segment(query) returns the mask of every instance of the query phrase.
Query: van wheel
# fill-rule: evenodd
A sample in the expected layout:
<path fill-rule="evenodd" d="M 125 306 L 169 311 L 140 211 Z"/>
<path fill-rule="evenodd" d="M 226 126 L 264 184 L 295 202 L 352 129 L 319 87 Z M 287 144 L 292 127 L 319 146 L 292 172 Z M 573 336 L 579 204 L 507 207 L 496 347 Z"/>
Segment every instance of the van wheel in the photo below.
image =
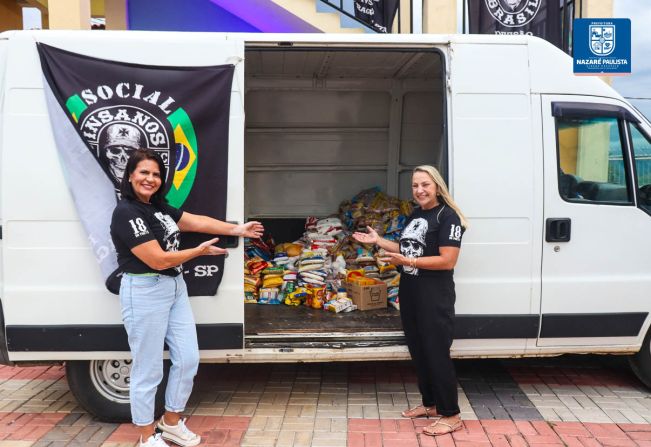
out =
<path fill-rule="evenodd" d="M 629 357 L 629 362 L 634 373 L 647 387 L 651 388 L 651 328 L 647 333 L 642 344 L 640 351 L 636 354 Z"/>
<path fill-rule="evenodd" d="M 129 383 L 131 368 L 131 360 L 123 360 L 113 359 L 111 360 L 72 361 L 66 362 L 66 376 L 71 391 L 82 408 L 100 420 L 106 422 L 127 422 L 131 421 L 129 394 Z M 164 378 L 157 391 L 155 416 L 159 417 L 164 412 L 164 393 L 169 367 L 166 361 Z"/>

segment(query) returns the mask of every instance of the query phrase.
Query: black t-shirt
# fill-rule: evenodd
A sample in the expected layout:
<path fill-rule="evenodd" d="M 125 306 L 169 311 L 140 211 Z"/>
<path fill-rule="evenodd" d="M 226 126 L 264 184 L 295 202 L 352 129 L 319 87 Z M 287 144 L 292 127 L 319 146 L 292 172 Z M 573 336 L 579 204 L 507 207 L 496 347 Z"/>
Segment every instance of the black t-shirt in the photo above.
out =
<path fill-rule="evenodd" d="M 399 241 L 401 254 L 410 258 L 433 256 L 440 256 L 439 247 L 445 246 L 460 247 L 464 230 L 458 216 L 455 211 L 445 204 L 440 204 L 434 208 L 427 210 L 416 208 L 408 219 Z M 407 266 L 402 266 L 403 274 L 418 276 L 451 276 L 454 270 L 433 270 L 414 268 Z"/>
<path fill-rule="evenodd" d="M 149 267 L 131 252 L 132 248 L 149 241 L 156 240 L 164 251 L 178 251 L 180 240 L 180 231 L 177 224 L 181 217 L 183 212 L 166 204 L 159 206 L 144 203 L 137 200 L 121 199 L 113 212 L 110 230 L 111 236 L 116 249 L 120 270 L 126 273 L 140 274 L 145 273 L 157 273 L 169 276 L 176 276 L 182 272 L 181 266 L 158 271 Z"/>

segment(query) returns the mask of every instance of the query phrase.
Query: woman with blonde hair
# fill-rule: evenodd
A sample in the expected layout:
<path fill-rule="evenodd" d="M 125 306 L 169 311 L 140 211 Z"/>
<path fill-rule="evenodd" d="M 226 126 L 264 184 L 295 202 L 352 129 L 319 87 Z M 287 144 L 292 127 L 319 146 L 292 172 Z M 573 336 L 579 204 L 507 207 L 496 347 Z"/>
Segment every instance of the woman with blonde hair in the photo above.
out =
<path fill-rule="evenodd" d="M 459 414 L 456 374 L 450 355 L 454 332 L 454 317 L 455 291 L 453 271 L 458 259 L 463 233 L 468 226 L 466 218 L 452 198 L 442 177 L 435 167 L 423 164 L 414 169 L 412 176 L 412 195 L 418 206 L 409 217 L 398 242 L 389 241 L 379 236 L 375 230 L 367 226 L 368 233 L 354 232 L 353 237 L 361 243 L 377 245 L 387 252 L 386 260 L 401 267 L 400 291 L 401 318 L 409 350 L 416 369 L 419 389 L 422 397 L 422 404 L 402 412 L 403 417 L 413 418 L 422 417 L 432 418 L 434 422 L 422 430 L 425 435 L 436 436 L 453 432 L 461 428 L 462 424 Z"/>

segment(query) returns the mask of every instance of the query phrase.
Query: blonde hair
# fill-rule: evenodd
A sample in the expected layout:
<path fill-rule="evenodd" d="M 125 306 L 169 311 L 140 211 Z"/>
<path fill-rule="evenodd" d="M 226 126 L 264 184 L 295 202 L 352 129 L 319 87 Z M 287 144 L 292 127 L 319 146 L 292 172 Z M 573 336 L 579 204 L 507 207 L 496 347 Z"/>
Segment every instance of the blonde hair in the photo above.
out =
<path fill-rule="evenodd" d="M 414 168 L 413 173 L 419 172 L 423 172 L 429 175 L 437 187 L 437 191 L 444 203 L 454 210 L 460 219 L 463 228 L 467 229 L 469 225 L 467 219 L 461 211 L 459 207 L 453 199 L 450 194 L 443 178 L 437 169 L 430 165 L 422 165 Z"/>

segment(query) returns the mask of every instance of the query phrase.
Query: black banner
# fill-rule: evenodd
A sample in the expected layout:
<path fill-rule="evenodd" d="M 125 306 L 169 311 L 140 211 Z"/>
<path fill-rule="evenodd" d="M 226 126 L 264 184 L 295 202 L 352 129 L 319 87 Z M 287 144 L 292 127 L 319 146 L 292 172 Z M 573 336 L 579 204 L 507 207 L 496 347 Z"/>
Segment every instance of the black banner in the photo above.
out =
<path fill-rule="evenodd" d="M 471 34 L 521 34 L 538 36 L 550 42 L 560 48 L 561 44 L 560 8 L 558 0 L 468 0 L 469 29 Z"/>
<path fill-rule="evenodd" d="M 137 147 L 147 147 L 160 154 L 168 170 L 166 181 L 166 197 L 170 205 L 191 213 L 207 215 L 224 221 L 226 213 L 229 113 L 234 66 L 186 67 L 149 66 L 98 59 L 73 53 L 42 44 L 37 44 L 46 81 L 46 97 L 55 99 L 60 107 L 58 111 L 48 103 L 53 130 L 75 204 L 110 290 L 116 294 L 120 284 L 115 251 L 107 232 L 110 222 L 106 222 L 106 207 L 112 212 L 129 155 Z M 196 258 L 184 264 L 184 274 L 190 295 L 214 295 L 222 278 L 224 256 Z M 180 249 L 193 247 L 210 237 L 186 233 L 182 237 Z M 100 191 L 107 178 L 113 187 L 90 199 L 79 188 L 96 188 Z M 88 164 L 93 158 L 102 170 Z M 85 145 L 88 151 L 77 148 Z"/>
<path fill-rule="evenodd" d="M 354 0 L 355 17 L 368 25 L 378 32 L 383 33 L 388 33 L 393 23 L 399 4 L 399 0 Z"/>

